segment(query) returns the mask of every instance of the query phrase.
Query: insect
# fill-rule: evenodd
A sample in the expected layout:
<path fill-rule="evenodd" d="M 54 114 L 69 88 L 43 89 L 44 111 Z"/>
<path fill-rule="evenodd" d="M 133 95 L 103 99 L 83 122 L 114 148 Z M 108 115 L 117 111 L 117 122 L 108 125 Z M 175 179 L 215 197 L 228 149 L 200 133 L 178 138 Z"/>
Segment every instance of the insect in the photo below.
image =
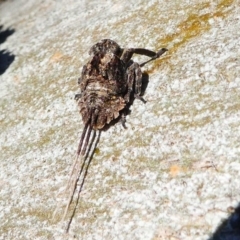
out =
<path fill-rule="evenodd" d="M 115 41 L 108 39 L 104 39 L 91 47 L 89 53 L 91 57 L 87 64 L 83 66 L 81 76 L 78 80 L 81 92 L 80 94 L 76 94 L 75 99 L 77 100 L 84 125 L 84 127 L 78 147 L 77 154 L 70 176 L 69 182 L 67 186 L 67 190 L 70 190 L 68 200 L 63 217 L 64 219 L 73 200 L 73 197 L 76 191 L 78 182 L 82 173 L 88 153 L 87 148 L 91 148 L 97 130 L 101 130 L 117 118 L 122 117 L 123 126 L 125 126 L 125 121 L 126 109 L 129 105 L 132 97 L 144 100 L 141 96 L 142 80 L 142 74 L 141 67 L 147 63 L 158 58 L 168 50 L 164 48 L 157 52 L 142 48 L 121 48 Z M 86 167 L 82 182 L 79 187 L 76 204 L 69 221 L 66 230 L 68 232 L 73 218 L 87 171 L 90 161 L 89 161 Z M 145 55 L 151 58 L 147 61 L 139 64 L 131 60 L 133 54 Z M 85 159 L 82 164 L 78 159 L 81 155 Z M 92 131 L 93 135 L 91 141 L 89 141 Z"/>
<path fill-rule="evenodd" d="M 147 63 L 158 58 L 168 50 L 164 48 L 157 52 L 142 48 L 121 48 L 115 41 L 108 39 L 104 39 L 91 47 L 89 53 L 91 57 L 87 64 L 83 66 L 81 76 L 78 80 L 81 92 L 80 94 L 76 94 L 75 99 L 77 100 L 84 125 L 77 152 L 77 155 L 85 155 L 87 147 L 89 143 L 90 136 L 92 131 L 100 130 L 117 118 L 121 116 L 123 120 L 123 127 L 124 125 L 125 115 L 124 111 L 129 103 L 132 92 L 134 97 L 143 100 L 143 98 L 139 95 L 141 94 L 142 80 L 142 74 L 141 67 Z M 133 54 L 138 54 L 150 57 L 148 61 L 139 64 L 131 60 Z"/>

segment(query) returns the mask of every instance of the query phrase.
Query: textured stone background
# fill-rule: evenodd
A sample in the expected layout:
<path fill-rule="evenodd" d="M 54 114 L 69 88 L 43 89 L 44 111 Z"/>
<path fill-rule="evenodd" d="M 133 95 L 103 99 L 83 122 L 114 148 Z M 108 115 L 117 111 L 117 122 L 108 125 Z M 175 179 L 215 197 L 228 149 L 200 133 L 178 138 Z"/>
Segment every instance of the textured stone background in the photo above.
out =
<path fill-rule="evenodd" d="M 81 1 L 47 0 L 43 1 L 9 0 L 0 2 L 0 57 L 1 61 L 0 84 L 0 150 L 0 239 L 105 239 L 172 239 L 176 240 L 199 239 L 208 239 L 216 230 L 221 221 L 229 216 L 228 207 L 238 205 L 240 196 L 240 142 L 240 31 L 239 22 L 240 0 L 192 1 L 121 0 Z M 124 47 L 144 47 L 154 50 L 167 47 L 170 51 L 163 57 L 143 68 L 149 75 L 149 81 L 144 97 L 148 104 L 136 100 L 131 108 L 131 113 L 127 118 L 128 130 L 124 130 L 118 123 L 102 134 L 88 171 L 81 197 L 69 234 L 64 234 L 65 222 L 60 222 L 66 200 L 63 189 L 67 182 L 83 125 L 73 95 L 78 92 L 77 80 L 83 65 L 87 60 L 89 47 L 103 38 L 113 39 Z M 52 219 L 57 203 L 59 207 L 56 217 Z M 135 60 L 141 62 L 146 58 L 135 56 Z"/>

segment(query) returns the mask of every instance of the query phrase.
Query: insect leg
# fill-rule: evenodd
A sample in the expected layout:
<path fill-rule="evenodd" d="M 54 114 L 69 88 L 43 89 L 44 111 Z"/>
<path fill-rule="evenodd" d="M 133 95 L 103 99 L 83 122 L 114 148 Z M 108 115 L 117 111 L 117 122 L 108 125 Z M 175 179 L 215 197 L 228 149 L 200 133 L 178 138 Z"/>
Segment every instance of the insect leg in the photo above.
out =
<path fill-rule="evenodd" d="M 154 56 L 150 59 L 149 60 L 144 62 L 141 64 L 140 63 L 140 67 L 144 66 L 145 64 L 150 62 L 158 58 L 162 55 L 167 51 L 169 51 L 165 48 L 163 48 L 157 52 L 155 56 Z"/>
<path fill-rule="evenodd" d="M 140 96 L 142 88 L 142 73 L 139 64 L 134 62 L 128 69 L 127 72 L 128 79 L 127 81 L 128 87 L 128 91 L 126 95 L 125 94 L 124 98 L 128 103 L 130 100 L 130 95 L 133 89 L 133 85 L 134 87 L 134 97 L 141 100 L 145 103 L 147 102 Z"/>
<path fill-rule="evenodd" d="M 127 70 L 127 90 L 128 90 L 125 96 L 124 97 L 125 101 L 128 103 L 130 100 L 130 96 L 133 89 L 134 79 L 134 66 L 132 66 L 136 63 L 133 63 Z"/>
<path fill-rule="evenodd" d="M 75 99 L 77 101 L 81 98 L 82 94 L 75 94 L 74 100 Z"/>
<path fill-rule="evenodd" d="M 127 129 L 126 124 L 126 112 L 122 112 L 121 117 L 121 122 L 124 129 Z"/>
<path fill-rule="evenodd" d="M 140 95 L 141 94 L 142 86 L 142 72 L 138 63 L 134 63 L 130 66 L 133 66 L 135 75 L 135 93 L 136 95 Z"/>
<path fill-rule="evenodd" d="M 130 48 L 126 49 L 123 49 L 123 54 L 122 52 L 121 60 L 126 63 L 129 62 L 133 55 L 133 54 L 137 54 L 147 56 L 152 58 L 143 64 L 144 65 L 148 62 L 160 57 L 163 53 L 167 51 L 167 49 L 165 48 L 163 48 L 159 51 L 157 53 L 153 51 L 147 49 L 141 48 Z"/>

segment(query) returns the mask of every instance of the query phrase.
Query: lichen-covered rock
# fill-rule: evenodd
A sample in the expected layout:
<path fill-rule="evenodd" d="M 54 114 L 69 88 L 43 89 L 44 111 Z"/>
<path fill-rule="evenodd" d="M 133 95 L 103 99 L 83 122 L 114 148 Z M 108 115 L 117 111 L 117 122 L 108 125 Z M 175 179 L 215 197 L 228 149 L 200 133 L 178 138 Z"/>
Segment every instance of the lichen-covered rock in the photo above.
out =
<path fill-rule="evenodd" d="M 0 3 L 1 31 L 8 29 L 15 31 L 1 43 L 0 52 L 12 57 L 0 76 L 0 121 L 1 125 L 0 140 L 0 239 L 65 239 L 75 236 L 79 239 L 148 239 L 208 239 L 216 230 L 222 219 L 228 218 L 227 207 L 238 205 L 240 197 L 239 175 L 240 167 L 239 159 L 240 119 L 239 113 L 240 65 L 239 58 L 240 54 L 239 7 L 239 0 L 202 1 L 198 0 L 188 1 L 127 0 L 97 1 L 93 0 L 69 1 L 58 0 L 14 1 L 7 0 Z M 121 46 L 128 48 L 137 46 L 156 50 L 166 46 L 169 50 L 168 54 L 141 69 L 149 75 L 144 84 L 146 105 L 136 100 L 131 107 L 131 114 L 127 116 L 128 129 L 125 131 L 119 123 L 102 133 L 86 177 L 70 233 L 67 237 L 62 233 L 61 212 L 66 199 L 63 191 L 69 176 L 74 156 L 83 125 L 74 98 L 78 90 L 76 80 L 88 58 L 88 49 L 97 42 L 106 38 L 114 40 Z M 141 56 L 133 56 L 133 62 L 141 62 L 147 60 Z M 60 210 L 57 214 L 55 220 L 51 220 L 57 203 Z"/>

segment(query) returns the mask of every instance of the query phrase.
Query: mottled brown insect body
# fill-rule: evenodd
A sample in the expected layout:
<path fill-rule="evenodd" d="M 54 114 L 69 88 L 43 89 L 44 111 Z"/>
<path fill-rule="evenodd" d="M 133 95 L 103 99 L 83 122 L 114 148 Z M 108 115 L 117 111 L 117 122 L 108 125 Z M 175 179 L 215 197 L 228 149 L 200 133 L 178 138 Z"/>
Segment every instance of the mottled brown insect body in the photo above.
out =
<path fill-rule="evenodd" d="M 92 128 L 96 130 L 101 129 L 107 124 L 119 116 L 119 112 L 125 107 L 126 103 L 123 97 L 123 93 L 125 93 L 127 88 L 127 83 L 125 75 L 125 67 L 123 63 L 117 56 L 112 53 L 97 53 L 83 68 L 80 86 L 81 91 L 82 95 L 78 102 L 82 116 L 84 124 L 87 124 L 89 120 Z"/>
<path fill-rule="evenodd" d="M 146 49 L 138 48 L 121 49 L 117 43 L 109 39 L 104 39 L 92 47 L 89 52 L 92 57 L 83 68 L 81 76 L 78 82 L 80 86 L 81 94 L 77 94 L 76 96 L 82 117 L 85 126 L 81 138 L 79 145 L 78 154 L 84 155 L 86 150 L 90 135 L 92 130 L 99 130 L 116 118 L 118 118 L 122 111 L 130 101 L 130 95 L 134 88 L 135 89 L 134 96 L 140 99 L 142 80 L 142 73 L 140 67 L 146 63 L 157 58 L 167 50 L 163 48 L 157 53 Z M 151 57 L 150 60 L 140 65 L 132 61 L 131 58 L 134 53 L 145 55 Z M 86 142 L 82 148 L 84 140 Z"/>

